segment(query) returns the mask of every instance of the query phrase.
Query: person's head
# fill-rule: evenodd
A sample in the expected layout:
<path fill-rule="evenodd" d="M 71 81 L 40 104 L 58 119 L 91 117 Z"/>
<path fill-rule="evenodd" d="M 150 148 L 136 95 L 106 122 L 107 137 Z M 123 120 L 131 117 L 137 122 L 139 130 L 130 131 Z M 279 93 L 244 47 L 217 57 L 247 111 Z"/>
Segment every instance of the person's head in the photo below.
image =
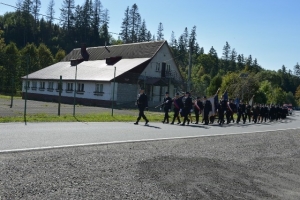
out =
<path fill-rule="evenodd" d="M 205 101 L 207 98 L 205 95 L 204 97 L 203 97 Z"/>
<path fill-rule="evenodd" d="M 185 95 L 187 97 L 191 94 L 188 92 L 186 92 Z"/>
<path fill-rule="evenodd" d="M 197 97 L 197 101 L 200 101 L 200 97 Z"/>
<path fill-rule="evenodd" d="M 140 94 L 144 93 L 144 88 L 140 88 Z"/>
<path fill-rule="evenodd" d="M 175 97 L 176 96 L 177 99 L 179 97 L 179 93 L 176 93 Z"/>
<path fill-rule="evenodd" d="M 165 96 L 167 96 L 168 98 L 169 94 L 168 91 L 167 93 L 166 91 Z"/>

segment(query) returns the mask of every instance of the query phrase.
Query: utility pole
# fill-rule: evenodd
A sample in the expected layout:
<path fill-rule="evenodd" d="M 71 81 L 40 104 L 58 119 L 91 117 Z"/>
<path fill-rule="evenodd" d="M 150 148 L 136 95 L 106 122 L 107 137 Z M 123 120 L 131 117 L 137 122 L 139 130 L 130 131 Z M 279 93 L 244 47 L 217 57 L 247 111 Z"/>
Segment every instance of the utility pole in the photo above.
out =
<path fill-rule="evenodd" d="M 191 41 L 189 41 L 189 61 L 188 76 L 188 82 L 187 91 L 190 91 L 191 89 L 191 75 L 192 61 L 192 48 Z"/>

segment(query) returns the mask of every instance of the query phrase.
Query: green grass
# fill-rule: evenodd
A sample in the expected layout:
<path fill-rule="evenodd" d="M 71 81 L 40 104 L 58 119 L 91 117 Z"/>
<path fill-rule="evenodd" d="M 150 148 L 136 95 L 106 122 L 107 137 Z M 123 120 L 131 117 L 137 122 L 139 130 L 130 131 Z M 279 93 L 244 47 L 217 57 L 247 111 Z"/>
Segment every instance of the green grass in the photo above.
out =
<path fill-rule="evenodd" d="M 124 115 L 114 114 L 114 116 L 111 116 L 111 113 L 102 113 L 100 114 L 87 114 L 83 115 L 81 114 L 75 115 L 75 118 L 72 114 L 57 116 L 59 115 L 41 114 L 31 114 L 26 116 L 26 121 L 29 122 L 78 122 L 76 121 L 85 122 L 135 122 L 137 117 L 137 114 L 136 116 L 130 115 Z M 161 113 L 147 112 L 146 115 L 150 122 L 158 122 L 162 120 L 164 115 Z M 24 116 L 18 116 L 16 117 L 0 117 L 0 123 L 17 122 L 24 122 L 25 120 Z"/>

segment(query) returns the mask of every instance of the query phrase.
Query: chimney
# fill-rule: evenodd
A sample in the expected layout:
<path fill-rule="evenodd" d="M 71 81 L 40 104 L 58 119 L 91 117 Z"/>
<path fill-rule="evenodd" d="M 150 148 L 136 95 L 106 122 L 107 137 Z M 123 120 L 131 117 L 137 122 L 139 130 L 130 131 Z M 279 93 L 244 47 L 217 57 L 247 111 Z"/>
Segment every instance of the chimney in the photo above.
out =
<path fill-rule="evenodd" d="M 86 44 L 83 43 L 81 46 L 81 56 L 82 56 L 84 61 L 88 61 L 89 60 L 89 56 L 90 56 L 86 49 Z"/>

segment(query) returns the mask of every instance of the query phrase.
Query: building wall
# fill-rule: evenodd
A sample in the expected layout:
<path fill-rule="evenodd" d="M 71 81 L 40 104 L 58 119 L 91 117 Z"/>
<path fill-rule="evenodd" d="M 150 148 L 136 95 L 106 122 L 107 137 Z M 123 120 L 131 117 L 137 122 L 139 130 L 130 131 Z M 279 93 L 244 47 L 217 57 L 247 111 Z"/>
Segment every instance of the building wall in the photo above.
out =
<path fill-rule="evenodd" d="M 96 100 L 111 101 L 112 99 L 112 83 L 108 82 L 97 82 L 98 84 L 102 84 L 103 86 L 103 93 L 95 93 L 96 87 L 96 82 L 91 82 L 77 81 L 77 85 L 79 83 L 84 84 L 84 91 L 82 92 L 77 92 L 76 95 L 77 98 L 91 99 Z M 36 80 L 29 80 L 30 84 L 28 89 L 27 90 L 28 93 L 35 94 L 46 95 L 54 97 L 59 95 L 58 85 L 59 81 L 36 81 L 37 83 L 37 87 L 33 87 L 33 82 Z M 61 96 L 64 97 L 74 97 L 75 83 L 74 81 L 63 81 L 62 91 Z M 73 83 L 73 91 L 68 91 L 67 88 L 68 83 Z M 40 88 L 40 82 L 45 82 L 45 87 L 44 89 Z M 22 91 L 24 93 L 26 89 L 25 88 L 25 80 L 23 80 L 23 84 Z M 49 82 L 53 82 L 53 89 L 49 89 Z M 115 99 L 117 99 L 117 95 L 115 92 Z M 117 88 L 117 82 L 114 87 Z M 76 85 L 76 90 L 78 90 L 77 86 Z"/>

